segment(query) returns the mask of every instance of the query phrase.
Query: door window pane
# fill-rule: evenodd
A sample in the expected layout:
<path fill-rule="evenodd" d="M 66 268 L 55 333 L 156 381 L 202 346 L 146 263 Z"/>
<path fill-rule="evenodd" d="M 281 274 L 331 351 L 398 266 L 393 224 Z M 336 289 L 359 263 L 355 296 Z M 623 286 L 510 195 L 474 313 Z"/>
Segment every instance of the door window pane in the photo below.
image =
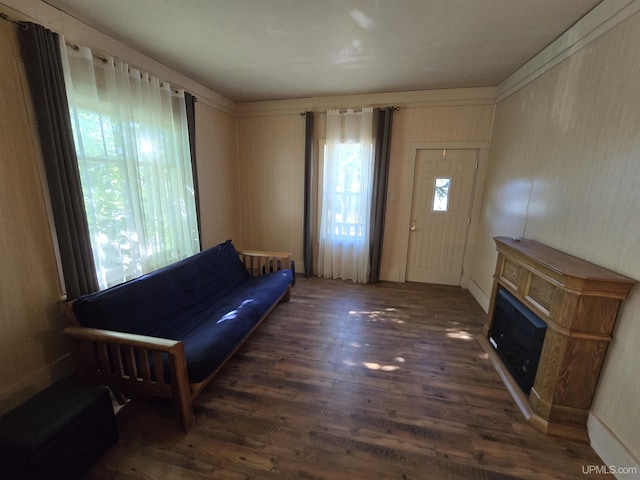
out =
<path fill-rule="evenodd" d="M 451 178 L 436 178 L 434 186 L 433 211 L 437 211 L 446 212 L 448 209 L 448 201 Z"/>

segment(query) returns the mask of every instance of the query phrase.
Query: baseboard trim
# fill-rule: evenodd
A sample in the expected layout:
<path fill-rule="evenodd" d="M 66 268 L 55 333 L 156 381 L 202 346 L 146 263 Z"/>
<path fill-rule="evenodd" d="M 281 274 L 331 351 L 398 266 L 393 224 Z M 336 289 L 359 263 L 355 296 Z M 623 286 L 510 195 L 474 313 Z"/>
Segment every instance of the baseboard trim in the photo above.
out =
<path fill-rule="evenodd" d="M 68 353 L 53 361 L 34 372 L 26 373 L 19 382 L 0 391 L 0 415 L 12 409 L 61 378 L 69 376 L 73 373 L 71 354 Z"/>
<path fill-rule="evenodd" d="M 474 298 L 485 312 L 488 313 L 490 304 L 490 300 L 489 296 L 485 294 L 475 281 L 471 278 L 468 278 L 467 288 Z"/>
<path fill-rule="evenodd" d="M 606 471 L 613 474 L 618 479 L 638 478 L 637 476 L 640 472 L 640 462 L 624 445 L 602 421 L 599 417 L 592 412 L 590 412 L 587 422 L 587 427 L 591 445 L 595 452 L 599 455 L 603 462 L 602 466 L 595 467 L 606 467 Z"/>
<path fill-rule="evenodd" d="M 385 281 L 397 282 L 404 283 L 406 279 L 400 278 L 400 274 L 398 269 L 386 269 L 382 268 L 380 271 L 379 278 L 380 280 Z"/>

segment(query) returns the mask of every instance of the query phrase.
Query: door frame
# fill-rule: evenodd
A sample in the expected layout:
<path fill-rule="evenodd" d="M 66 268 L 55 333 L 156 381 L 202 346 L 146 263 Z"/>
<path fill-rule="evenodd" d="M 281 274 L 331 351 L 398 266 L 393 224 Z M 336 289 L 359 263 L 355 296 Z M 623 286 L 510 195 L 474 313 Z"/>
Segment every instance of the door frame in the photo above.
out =
<path fill-rule="evenodd" d="M 471 220 L 467 232 L 463 261 L 463 271 L 460 284 L 463 288 L 467 288 L 470 274 L 472 259 L 472 254 L 474 250 L 480 215 L 480 211 L 488 163 L 490 142 L 472 141 L 468 142 L 456 141 L 438 141 L 434 142 L 411 142 L 410 147 L 408 166 L 408 174 L 405 179 L 405 191 L 408 192 L 405 201 L 401 225 L 405 225 L 400 235 L 401 241 L 403 262 L 400 267 L 399 278 L 400 282 L 406 282 L 409 242 L 409 236 L 411 221 L 411 210 L 413 201 L 416 158 L 419 150 L 429 150 L 458 149 L 477 150 L 478 167 L 476 172 L 475 185 L 472 198 L 471 213 Z"/>

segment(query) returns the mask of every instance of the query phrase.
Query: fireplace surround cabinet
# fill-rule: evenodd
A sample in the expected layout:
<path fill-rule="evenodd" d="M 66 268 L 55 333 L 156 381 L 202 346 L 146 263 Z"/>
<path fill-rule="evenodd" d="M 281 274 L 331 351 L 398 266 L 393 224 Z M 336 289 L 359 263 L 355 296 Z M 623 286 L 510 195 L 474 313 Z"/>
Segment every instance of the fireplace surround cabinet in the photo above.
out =
<path fill-rule="evenodd" d="M 502 379 L 526 418 L 536 428 L 546 434 L 587 440 L 586 423 L 602 366 L 621 302 L 637 282 L 631 279 L 531 240 L 523 238 L 495 237 L 498 254 L 489 310 L 483 333 L 479 340 Z M 488 341 L 488 335 L 491 330 L 497 292 L 500 287 L 509 291 L 548 325 L 533 387 L 528 395 L 523 392 Z"/>

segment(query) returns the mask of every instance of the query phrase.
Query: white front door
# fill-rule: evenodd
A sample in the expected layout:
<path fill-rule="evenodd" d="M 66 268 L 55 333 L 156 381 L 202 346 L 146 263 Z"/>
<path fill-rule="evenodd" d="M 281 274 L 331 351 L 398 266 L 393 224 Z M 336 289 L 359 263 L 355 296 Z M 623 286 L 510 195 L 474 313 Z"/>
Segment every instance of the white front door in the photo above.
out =
<path fill-rule="evenodd" d="M 411 281 L 452 285 L 460 285 L 468 226 L 470 222 L 471 208 L 475 183 L 478 151 L 474 149 L 418 149 L 416 156 L 408 252 L 406 280 Z"/>

